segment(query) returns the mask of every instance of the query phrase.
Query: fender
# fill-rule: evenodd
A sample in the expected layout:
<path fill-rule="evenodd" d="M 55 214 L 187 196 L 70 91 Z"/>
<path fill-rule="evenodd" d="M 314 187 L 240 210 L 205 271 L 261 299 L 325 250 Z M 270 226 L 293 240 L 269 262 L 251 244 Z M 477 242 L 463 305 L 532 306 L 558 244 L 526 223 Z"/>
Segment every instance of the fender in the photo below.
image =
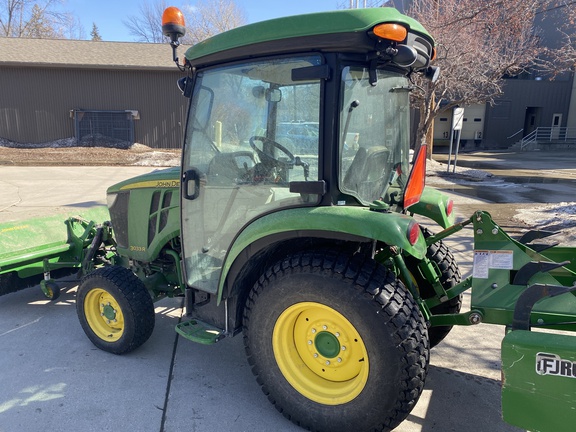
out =
<path fill-rule="evenodd" d="M 407 237 L 408 230 L 415 221 L 412 217 L 397 213 L 383 213 L 372 211 L 363 207 L 341 206 L 324 207 L 313 207 L 284 210 L 266 215 L 256 220 L 246 227 L 237 237 L 230 248 L 223 266 L 218 289 L 218 301 L 221 300 L 224 284 L 227 276 L 236 259 L 245 251 L 251 255 L 256 251 L 247 251 L 253 244 L 259 240 L 275 235 L 282 234 L 284 238 L 304 237 L 309 232 L 312 236 L 338 239 L 353 236 L 359 239 L 376 240 L 398 247 L 418 259 L 423 259 L 426 253 L 426 242 L 421 232 L 414 246 L 410 244 Z"/>
<path fill-rule="evenodd" d="M 444 229 L 453 225 L 455 221 L 455 214 L 452 210 L 452 200 L 445 194 L 431 187 L 425 186 L 419 202 L 411 206 L 409 211 L 414 214 L 417 214 L 431 219 L 440 225 Z"/>

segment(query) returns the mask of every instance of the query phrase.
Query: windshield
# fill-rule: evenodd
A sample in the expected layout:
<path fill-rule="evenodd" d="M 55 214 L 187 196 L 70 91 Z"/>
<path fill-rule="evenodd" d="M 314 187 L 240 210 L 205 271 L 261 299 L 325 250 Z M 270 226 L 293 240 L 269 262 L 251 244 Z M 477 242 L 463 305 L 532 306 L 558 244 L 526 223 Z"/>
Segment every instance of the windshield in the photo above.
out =
<path fill-rule="evenodd" d="M 339 185 L 341 191 L 357 198 L 362 204 L 367 205 L 378 198 L 391 203 L 400 201 L 409 171 L 409 89 L 407 79 L 403 76 L 387 71 L 377 70 L 377 80 L 373 86 L 370 82 L 370 72 L 367 68 L 357 67 L 348 67 L 343 70 L 342 81 L 340 135 L 340 166 Z"/>

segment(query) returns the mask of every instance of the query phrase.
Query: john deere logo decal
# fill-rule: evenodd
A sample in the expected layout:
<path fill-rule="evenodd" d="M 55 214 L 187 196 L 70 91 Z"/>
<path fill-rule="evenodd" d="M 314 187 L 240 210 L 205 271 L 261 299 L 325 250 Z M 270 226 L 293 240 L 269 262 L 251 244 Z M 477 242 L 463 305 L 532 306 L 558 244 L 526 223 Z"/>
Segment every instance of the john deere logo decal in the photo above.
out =
<path fill-rule="evenodd" d="M 557 354 L 543 353 L 541 352 L 536 355 L 536 372 L 540 375 L 547 375 L 560 376 L 572 378 L 576 378 L 576 362 L 562 359 Z"/>

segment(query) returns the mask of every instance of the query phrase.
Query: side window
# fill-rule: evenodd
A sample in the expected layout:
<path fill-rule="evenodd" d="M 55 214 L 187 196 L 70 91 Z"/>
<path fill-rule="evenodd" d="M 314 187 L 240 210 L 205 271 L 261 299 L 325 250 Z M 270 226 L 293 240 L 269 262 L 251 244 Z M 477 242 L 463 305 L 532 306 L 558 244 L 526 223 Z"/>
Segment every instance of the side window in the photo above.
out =
<path fill-rule="evenodd" d="M 370 72 L 363 68 L 352 67 L 344 69 L 342 77 L 342 107 L 340 139 L 340 167 L 339 186 L 342 191 L 355 197 L 362 203 L 366 205 L 377 199 L 389 200 L 390 193 L 394 192 L 398 193 L 404 186 L 405 179 L 401 174 L 409 172 L 408 166 L 409 128 L 409 88 L 405 77 L 381 70 L 377 71 L 377 85 L 371 85 L 369 81 Z"/>
<path fill-rule="evenodd" d="M 228 67 L 206 71 L 199 74 L 191 104 L 189 125 L 185 147 L 185 163 L 198 169 L 218 184 L 241 184 L 248 183 L 271 184 L 288 189 L 290 181 L 313 181 L 318 179 L 320 80 L 302 82 L 289 79 L 292 70 L 318 64 L 322 60 L 318 57 L 276 59 L 235 67 Z"/>

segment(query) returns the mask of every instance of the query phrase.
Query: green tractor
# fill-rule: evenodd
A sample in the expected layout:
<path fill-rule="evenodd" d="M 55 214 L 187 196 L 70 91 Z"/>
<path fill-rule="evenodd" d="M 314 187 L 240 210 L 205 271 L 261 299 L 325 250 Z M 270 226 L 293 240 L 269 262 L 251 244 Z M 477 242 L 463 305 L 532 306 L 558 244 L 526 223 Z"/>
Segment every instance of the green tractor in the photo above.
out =
<path fill-rule="evenodd" d="M 242 333 L 252 370 L 275 407 L 296 423 L 318 431 L 392 429 L 405 419 L 423 391 L 431 348 L 449 332 L 450 325 L 429 328 L 431 314 L 458 314 L 461 301 L 460 293 L 447 298 L 446 291 L 460 282 L 460 273 L 451 253 L 441 241 L 428 245 L 425 239 L 432 237 L 407 212 L 423 213 L 447 227 L 453 224 L 452 203 L 447 197 L 424 187 L 425 150 L 414 157 L 410 149 L 410 79 L 413 74 L 435 75 L 437 71 L 430 63 L 434 54 L 434 41 L 421 25 L 393 9 L 381 8 L 305 15 L 258 23 L 223 33 L 188 49 L 182 62 L 175 56 L 179 38 L 184 32 L 177 9 L 166 10 L 163 28 L 172 41 L 175 61 L 185 74 L 178 85 L 190 100 L 181 169 L 168 169 L 122 182 L 108 189 L 109 211 L 121 266 L 101 268 L 86 276 L 78 290 L 78 314 L 85 331 L 96 347 L 116 353 L 129 352 L 147 340 L 154 326 L 152 298 L 184 294 L 188 318 L 177 326 L 178 333 L 194 342 L 211 343 Z M 430 298 L 446 300 L 431 309 L 424 302 Z"/>
<path fill-rule="evenodd" d="M 486 212 L 477 211 L 470 219 L 454 225 L 453 204 L 445 195 L 425 186 L 426 147 L 413 154 L 410 149 L 410 92 L 418 90 L 413 79 L 417 74 L 435 80 L 439 70 L 431 64 L 435 52 L 433 39 L 419 23 L 391 8 L 345 10 L 276 19 L 230 30 L 189 48 L 181 61 L 176 53 L 185 28 L 181 13 L 175 8 L 165 10 L 162 29 L 172 42 L 173 58 L 184 76 L 177 82 L 184 96 L 190 99 L 181 168 L 160 170 L 116 184 L 107 190 L 109 222 L 69 220 L 67 240 L 20 256 L 0 252 L 0 278 L 44 274 L 43 289 L 53 299 L 58 291 L 49 271 L 62 268 L 79 268 L 84 275 L 77 292 L 77 313 L 86 335 L 99 349 L 118 354 L 128 353 L 146 342 L 154 330 L 154 301 L 166 297 L 184 296 L 186 316 L 175 330 L 186 339 L 208 345 L 242 333 L 249 362 L 265 395 L 282 414 L 304 428 L 320 431 L 389 431 L 406 419 L 423 391 L 432 346 L 440 343 L 454 325 L 474 325 L 483 322 L 503 324 L 509 331 L 503 343 L 503 403 L 505 420 L 532 430 L 569 431 L 576 420 L 576 353 L 572 336 L 531 332 L 533 326 L 574 330 L 576 266 L 570 263 L 574 249 L 531 244 L 544 234 L 532 232 L 518 241 L 507 236 Z M 472 224 L 475 243 L 473 275 L 463 280 L 454 257 L 442 239 Z M 437 235 L 419 225 L 413 216 L 429 218 L 440 226 Z M 463 291 L 472 289 L 472 309 L 460 313 Z M 30 227 L 22 223 L 2 229 L 2 233 L 21 233 Z M 553 422 L 560 412 L 567 422 Z M 554 391 L 561 383 L 562 398 Z"/>

